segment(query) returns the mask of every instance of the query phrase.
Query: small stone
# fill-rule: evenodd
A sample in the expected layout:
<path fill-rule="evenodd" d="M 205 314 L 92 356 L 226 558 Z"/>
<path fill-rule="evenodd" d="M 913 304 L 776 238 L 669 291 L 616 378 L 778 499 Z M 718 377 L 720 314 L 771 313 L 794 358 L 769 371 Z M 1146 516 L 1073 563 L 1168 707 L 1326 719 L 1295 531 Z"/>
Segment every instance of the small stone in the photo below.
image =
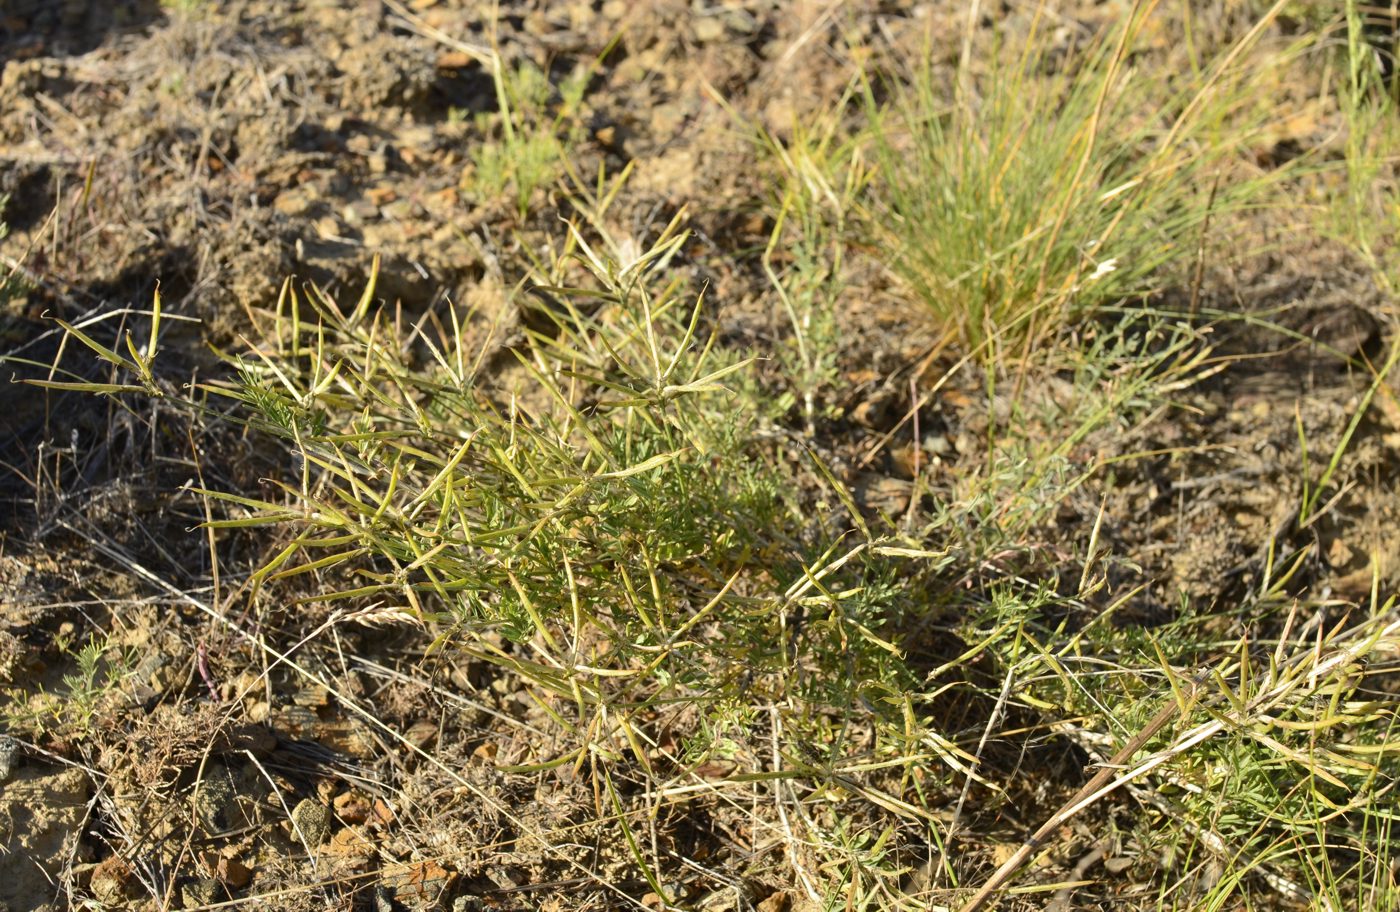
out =
<path fill-rule="evenodd" d="M 858 478 L 853 488 L 855 499 L 860 506 L 885 515 L 898 515 L 908 509 L 915 486 L 909 481 L 872 473 L 868 473 Z"/>
<path fill-rule="evenodd" d="M 319 722 L 312 728 L 312 736 L 315 741 L 336 752 L 346 754 L 357 759 L 366 759 L 374 755 L 376 745 L 365 725 L 354 718 Z"/>
<path fill-rule="evenodd" d="M 404 236 L 403 228 L 396 224 L 370 224 L 363 227 L 361 234 L 363 246 L 370 250 L 392 250 Z"/>
<path fill-rule="evenodd" d="M 369 818 L 371 811 L 371 805 L 368 797 L 357 791 L 348 791 L 337 796 L 332 803 L 336 814 L 342 822 L 349 824 L 362 824 Z"/>
<path fill-rule="evenodd" d="M 220 900 L 222 891 L 217 879 L 207 877 L 194 880 L 184 885 L 181 890 L 182 898 L 185 906 L 192 907 L 211 905 Z"/>
<path fill-rule="evenodd" d="M 311 738 L 320 722 L 319 718 L 314 711 L 306 707 L 293 705 L 280 708 L 272 715 L 272 725 L 279 733 L 295 738 Z"/>
<path fill-rule="evenodd" d="M 329 691 L 325 686 L 317 684 L 301 687 L 291 695 L 294 704 L 301 707 L 319 708 L 329 704 Z"/>
<path fill-rule="evenodd" d="M 433 233 L 433 243 L 443 247 L 449 247 L 457 241 L 461 240 L 458 234 L 459 228 L 450 224 L 446 224 Z"/>
<path fill-rule="evenodd" d="M 126 898 L 133 879 L 132 869 L 123 859 L 114 855 L 99 863 L 93 870 L 91 874 L 90 888 L 97 899 L 105 905 L 115 904 Z"/>
<path fill-rule="evenodd" d="M 393 187 L 383 186 L 369 188 L 366 192 L 366 196 L 369 201 L 376 206 L 382 206 L 395 201 L 398 197 L 397 192 Z"/>
<path fill-rule="evenodd" d="M 381 884 L 393 892 L 394 898 L 400 901 L 433 902 L 450 893 L 457 878 L 456 874 L 431 859 L 419 862 L 391 864 L 385 867 L 381 873 Z"/>
<path fill-rule="evenodd" d="M 354 827 L 344 827 L 336 832 L 323 850 L 324 855 L 336 860 L 343 865 L 357 866 L 378 854 L 375 845 Z"/>
<path fill-rule="evenodd" d="M 421 13 L 424 22 L 427 26 L 441 30 L 446 29 L 455 29 L 461 25 L 461 13 L 448 7 L 435 6 Z"/>
<path fill-rule="evenodd" d="M 316 221 L 315 225 L 318 236 L 322 239 L 327 240 L 336 240 L 340 238 L 341 227 L 337 219 L 332 216 L 326 216 Z"/>
<path fill-rule="evenodd" d="M 153 670 L 150 675 L 149 682 L 150 689 L 156 693 L 161 694 L 171 689 L 174 683 L 173 675 L 168 667 L 162 666 Z"/>
<path fill-rule="evenodd" d="M 436 60 L 436 67 L 445 70 L 454 70 L 469 67 L 474 61 L 469 55 L 461 51 L 447 51 L 440 54 Z"/>
<path fill-rule="evenodd" d="M 342 211 L 342 216 L 348 225 L 357 225 L 369 220 L 376 219 L 380 216 L 379 208 L 367 200 L 358 200 L 345 206 Z M 309 688 L 303 688 L 304 692 Z M 324 691 L 324 687 L 319 689 Z"/>
<path fill-rule="evenodd" d="M 382 210 L 384 217 L 400 221 L 422 214 L 422 210 L 410 200 L 399 199 L 385 205 Z"/>
<path fill-rule="evenodd" d="M 750 14 L 740 9 L 734 9 L 727 12 L 724 17 L 725 23 L 730 30 L 742 35 L 752 35 L 758 30 L 759 26 L 758 20 Z"/>
<path fill-rule="evenodd" d="M 0 785 L 8 780 L 20 763 L 20 744 L 18 740 L 9 735 L 0 734 Z"/>
<path fill-rule="evenodd" d="M 236 802 L 236 796 L 230 783 L 227 771 L 222 766 L 212 766 L 206 770 L 205 778 L 197 785 L 193 800 L 195 820 L 204 832 L 211 835 L 219 833 L 232 828 L 232 815 Z"/>
<path fill-rule="evenodd" d="M 252 877 L 252 871 L 236 857 L 227 857 L 219 860 L 217 867 L 218 878 L 228 885 L 236 889 L 240 889 L 247 886 L 250 882 Z"/>
<path fill-rule="evenodd" d="M 143 684 L 138 683 L 132 685 L 127 695 L 131 706 L 147 713 L 151 712 L 159 702 L 160 695 L 155 689 Z"/>
<path fill-rule="evenodd" d="M 695 38 L 702 43 L 707 43 L 717 41 L 723 38 L 725 34 L 725 25 L 717 17 L 707 16 L 697 20 L 694 25 Z"/>
<path fill-rule="evenodd" d="M 428 149 L 435 143 L 436 131 L 434 127 L 426 125 L 404 126 L 396 130 L 394 134 L 396 144 L 400 147 L 409 146 L 421 149 Z"/>
<path fill-rule="evenodd" d="M 302 186 L 280 192 L 273 202 L 273 210 L 291 217 L 303 216 L 310 208 L 314 201 L 315 195 Z"/>
<path fill-rule="evenodd" d="M 405 741 L 421 750 L 427 749 L 436 743 L 439 732 L 437 723 L 423 719 L 411 726 L 405 734 Z"/>
<path fill-rule="evenodd" d="M 292 811 L 293 832 L 306 842 L 307 848 L 314 848 L 322 843 L 330 833 L 331 815 L 327 807 L 312 799 L 303 799 Z"/>
<path fill-rule="evenodd" d="M 775 892 L 758 904 L 756 908 L 757 912 L 787 912 L 791 904 L 791 897 L 788 893 L 782 892 Z"/>
<path fill-rule="evenodd" d="M 775 134 L 784 134 L 789 135 L 799 121 L 799 114 L 792 98 L 784 93 L 774 96 L 768 100 L 763 109 L 763 120 L 769 131 Z"/>

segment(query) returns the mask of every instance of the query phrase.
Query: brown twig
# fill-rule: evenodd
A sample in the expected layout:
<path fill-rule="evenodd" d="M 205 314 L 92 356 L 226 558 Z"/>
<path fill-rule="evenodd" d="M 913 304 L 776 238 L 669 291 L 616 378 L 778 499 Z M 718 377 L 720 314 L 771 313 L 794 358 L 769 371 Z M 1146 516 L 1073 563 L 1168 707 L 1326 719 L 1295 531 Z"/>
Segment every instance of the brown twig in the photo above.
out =
<path fill-rule="evenodd" d="M 909 385 L 911 400 L 914 404 L 912 409 L 913 453 L 912 478 L 913 482 L 905 519 L 906 530 L 912 527 L 916 508 L 920 498 L 919 486 L 920 482 L 922 441 L 919 416 L 918 392 L 917 377 L 912 375 L 909 379 Z"/>
<path fill-rule="evenodd" d="M 1203 279 L 1205 260 L 1205 251 L 1211 217 L 1217 194 L 1220 181 L 1220 173 L 1217 172 L 1208 198 L 1206 211 L 1203 220 L 1198 244 L 1197 257 L 1190 296 L 1189 315 L 1194 320 L 1198 313 L 1199 307 L 1199 297 Z"/>
<path fill-rule="evenodd" d="M 216 704 L 222 702 L 217 687 L 209 670 L 207 662 L 207 652 L 204 642 L 198 642 L 196 649 L 196 664 L 198 671 L 212 698 Z"/>

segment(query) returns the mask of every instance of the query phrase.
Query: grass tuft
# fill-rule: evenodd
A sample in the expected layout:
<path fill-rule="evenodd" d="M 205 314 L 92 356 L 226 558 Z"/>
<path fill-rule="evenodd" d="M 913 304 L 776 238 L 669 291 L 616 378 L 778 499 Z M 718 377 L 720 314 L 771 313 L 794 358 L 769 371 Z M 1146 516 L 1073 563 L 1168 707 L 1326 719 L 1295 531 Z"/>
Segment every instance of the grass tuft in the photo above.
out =
<path fill-rule="evenodd" d="M 1238 159 L 1255 126 L 1256 102 L 1248 53 L 1284 4 L 1276 4 L 1250 32 L 1209 66 L 1187 71 L 1165 82 L 1139 71 L 1133 63 L 1140 37 L 1153 22 L 1156 4 L 1138 2 L 1110 33 L 1052 63 L 1056 50 L 1041 8 L 1020 46 L 994 48 L 984 74 L 967 47 L 953 79 L 950 102 L 941 73 L 928 63 L 916 64 L 911 76 L 884 86 L 892 101 L 880 106 L 873 83 L 864 94 L 878 170 L 871 224 L 891 269 L 907 282 L 916 298 L 988 363 L 1025 354 L 1069 325 L 1113 303 L 1146 294 L 1192 257 L 1197 237 L 1213 212 L 1228 212 L 1257 202 L 1269 180 L 1239 174 Z"/>

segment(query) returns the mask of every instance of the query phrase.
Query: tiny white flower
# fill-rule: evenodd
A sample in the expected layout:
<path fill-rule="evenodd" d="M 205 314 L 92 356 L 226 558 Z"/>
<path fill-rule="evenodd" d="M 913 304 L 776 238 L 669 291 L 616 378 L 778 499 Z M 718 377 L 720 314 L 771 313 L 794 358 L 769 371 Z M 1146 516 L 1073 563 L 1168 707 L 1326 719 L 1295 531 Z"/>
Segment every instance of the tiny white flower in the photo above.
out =
<path fill-rule="evenodd" d="M 1111 258 L 1098 264 L 1092 275 L 1088 278 L 1087 282 L 1092 282 L 1100 278 L 1113 272 L 1117 269 L 1117 258 Z"/>

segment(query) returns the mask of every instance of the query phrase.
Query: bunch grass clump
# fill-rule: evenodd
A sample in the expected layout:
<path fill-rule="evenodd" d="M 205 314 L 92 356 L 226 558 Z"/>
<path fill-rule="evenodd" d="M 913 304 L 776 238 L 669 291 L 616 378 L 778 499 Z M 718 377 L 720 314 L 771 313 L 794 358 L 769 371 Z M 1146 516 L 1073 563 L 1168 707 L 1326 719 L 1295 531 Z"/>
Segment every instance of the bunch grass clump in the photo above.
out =
<path fill-rule="evenodd" d="M 1397 123 L 1397 88 L 1400 82 L 1386 80 L 1384 71 L 1395 69 L 1393 37 L 1390 47 L 1376 48 L 1368 39 L 1373 19 L 1393 34 L 1396 12 L 1347 0 L 1341 22 L 1345 45 L 1342 72 L 1334 91 L 1344 130 L 1341 154 L 1342 173 L 1339 187 L 1333 193 L 1326 230 L 1360 254 L 1381 289 L 1392 300 L 1400 291 L 1400 259 L 1395 246 L 1400 233 L 1400 179 L 1397 175 L 1397 164 L 1400 160 L 1400 127 Z"/>
<path fill-rule="evenodd" d="M 566 172 L 568 159 L 583 135 L 581 108 L 591 72 L 585 67 L 562 81 L 556 90 L 545 73 L 526 61 L 508 69 L 494 54 L 491 60 L 498 113 L 479 115 L 477 125 L 486 138 L 473 146 L 470 155 L 474 167 L 469 180 L 470 187 L 486 198 L 509 192 L 513 198 L 518 217 L 525 218 L 535 191 L 558 180 Z"/>
<path fill-rule="evenodd" d="M 968 38 L 950 88 L 931 64 L 920 64 L 906 77 L 888 82 L 889 104 L 878 103 L 875 84 L 867 85 L 865 102 L 879 174 L 869 219 L 889 265 L 909 286 L 916 299 L 987 363 L 1025 354 L 1068 325 L 1108 304 L 1146 293 L 1193 256 L 1211 213 L 1241 208 L 1258 199 L 1268 182 L 1237 167 L 1259 116 L 1247 52 L 1283 4 L 1276 4 L 1250 32 L 1209 66 L 1189 69 L 1171 81 L 1149 78 L 1132 65 L 1138 41 L 1154 19 L 1156 2 L 1137 3 L 1115 28 L 1084 49 L 1057 49 L 1039 4 L 1028 32 L 1016 46 L 999 46 L 981 67 Z"/>

